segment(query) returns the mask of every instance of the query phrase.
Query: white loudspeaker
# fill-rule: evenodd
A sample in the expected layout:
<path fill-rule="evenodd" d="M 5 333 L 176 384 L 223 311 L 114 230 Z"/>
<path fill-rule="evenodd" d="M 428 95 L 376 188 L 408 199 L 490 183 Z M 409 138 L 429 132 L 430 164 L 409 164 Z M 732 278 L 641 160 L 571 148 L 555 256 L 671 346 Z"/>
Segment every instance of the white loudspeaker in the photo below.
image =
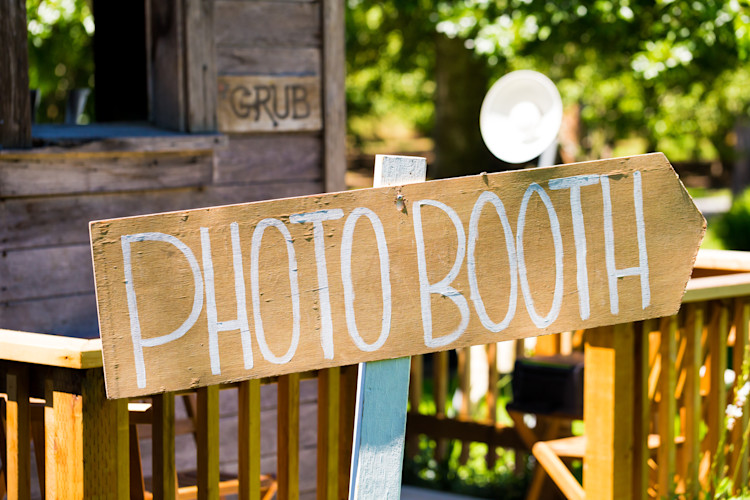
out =
<path fill-rule="evenodd" d="M 557 137 L 562 121 L 562 101 L 559 93 L 553 82 L 543 74 L 528 70 L 518 70 L 505 75 L 492 86 L 482 104 L 480 115 L 480 131 L 487 148 L 498 158 L 509 163 L 524 163 L 550 150 L 552 155 L 556 152 Z M 555 160 L 553 156 L 551 160 L 540 159 L 539 165 L 550 164 Z"/>

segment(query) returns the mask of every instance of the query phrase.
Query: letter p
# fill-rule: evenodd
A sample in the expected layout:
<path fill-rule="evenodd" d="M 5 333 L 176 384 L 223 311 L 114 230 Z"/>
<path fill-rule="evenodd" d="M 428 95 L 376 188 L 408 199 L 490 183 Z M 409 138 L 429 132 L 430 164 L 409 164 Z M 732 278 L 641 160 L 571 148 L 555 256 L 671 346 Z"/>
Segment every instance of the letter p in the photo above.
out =
<path fill-rule="evenodd" d="M 203 307 L 203 281 L 198 262 L 190 249 L 176 237 L 167 234 L 156 232 L 149 232 L 121 236 L 126 292 L 130 321 L 138 388 L 146 388 L 146 374 L 143 353 L 143 347 L 149 347 L 162 345 L 182 337 L 195 323 Z M 192 310 L 189 316 L 181 326 L 169 334 L 146 339 L 142 339 L 136 296 L 133 281 L 131 255 L 131 243 L 144 241 L 159 241 L 171 244 L 181 251 L 186 258 L 193 274 L 195 289 L 194 300 Z"/>

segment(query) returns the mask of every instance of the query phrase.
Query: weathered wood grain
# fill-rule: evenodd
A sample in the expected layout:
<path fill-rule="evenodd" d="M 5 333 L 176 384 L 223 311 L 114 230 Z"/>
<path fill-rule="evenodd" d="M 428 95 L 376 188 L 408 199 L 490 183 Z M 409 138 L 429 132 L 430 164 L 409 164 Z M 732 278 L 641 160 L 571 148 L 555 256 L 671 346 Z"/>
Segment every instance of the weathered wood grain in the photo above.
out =
<path fill-rule="evenodd" d="M 197 447 L 197 462 L 198 496 L 199 500 L 218 500 L 220 475 L 219 464 L 219 424 L 219 386 L 211 386 L 198 389 L 198 407 L 196 423 L 197 427 L 196 437 Z"/>
<path fill-rule="evenodd" d="M 147 4 L 150 8 L 150 64 L 151 96 L 150 105 L 153 123 L 160 127 L 178 131 L 186 130 L 186 62 L 185 45 L 184 2 L 180 0 L 151 1 Z"/>
<path fill-rule="evenodd" d="M 177 471 L 175 463 L 175 395 L 167 393 L 153 397 L 153 417 L 152 452 L 153 492 L 155 498 L 176 498 L 176 475 Z"/>
<path fill-rule="evenodd" d="M 232 135 L 231 140 L 232 147 L 217 152 L 214 178 L 215 184 L 253 183 L 278 181 L 286 179 L 298 181 L 320 181 L 322 177 L 322 146 L 319 134 L 261 134 L 259 135 Z"/>
<path fill-rule="evenodd" d="M 261 390 L 259 381 L 247 381 L 241 382 L 238 391 L 238 415 L 237 422 L 238 432 L 232 435 L 237 436 L 237 460 L 239 487 L 238 497 L 242 500 L 254 500 L 260 496 L 260 464 L 261 456 L 260 447 L 261 433 L 260 408 Z"/>
<path fill-rule="evenodd" d="M 93 272 L 89 245 L 82 244 L 62 247 L 48 247 L 0 253 L 0 302 L 84 293 L 92 293 L 94 289 Z"/>
<path fill-rule="evenodd" d="M 66 392 L 59 387 L 61 380 L 50 377 L 45 380 L 45 397 L 44 418 L 45 440 L 45 498 L 62 498 L 81 499 L 85 498 L 84 481 L 85 476 L 83 467 L 76 467 L 76 464 L 83 464 L 83 440 L 83 398 L 79 395 Z"/>
<path fill-rule="evenodd" d="M 219 75 L 280 75 L 319 76 L 321 72 L 321 52 L 319 48 L 275 47 L 269 47 L 219 46 L 217 50 L 216 70 Z"/>
<path fill-rule="evenodd" d="M 319 47 L 321 43 L 321 24 L 320 5 L 316 3 L 271 2 L 267 1 L 249 2 L 230 0 L 223 0 L 216 3 L 214 31 L 217 46 L 272 47 Z"/>
<path fill-rule="evenodd" d="M 105 498 L 110 496 L 116 498 L 130 498 L 129 469 L 129 420 L 127 400 L 107 400 L 103 385 L 103 372 L 98 369 L 86 371 L 81 384 L 81 395 L 77 398 L 86 402 L 83 406 L 82 425 L 82 433 L 83 455 L 80 464 L 84 465 L 83 477 L 84 495 L 79 498 Z"/>
<path fill-rule="evenodd" d="M 662 318 L 660 327 L 661 333 L 660 353 L 661 357 L 661 371 L 659 385 L 661 396 L 657 411 L 658 419 L 656 432 L 659 436 L 662 443 L 657 451 L 658 475 L 658 489 L 659 495 L 668 497 L 673 496 L 675 491 L 676 453 L 676 447 L 672 445 L 675 438 L 675 419 L 677 415 L 677 402 L 675 396 L 677 373 L 676 361 L 677 355 L 677 338 L 678 320 L 676 315 L 666 318 Z"/>
<path fill-rule="evenodd" d="M 324 131 L 325 163 L 325 190 L 331 192 L 345 190 L 346 154 L 345 51 L 344 33 L 345 29 L 345 4 L 337 0 L 322 0 L 323 20 L 323 73 L 326 77 L 323 81 L 323 111 L 325 127 Z"/>
<path fill-rule="evenodd" d="M 218 76 L 218 102 L 217 109 L 219 130 L 227 133 L 258 132 L 316 131 L 322 129 L 321 96 L 321 85 L 320 78 L 316 76 Z"/>
<path fill-rule="evenodd" d="M 281 181 L 275 182 L 257 183 L 245 185 L 239 183 L 226 186 L 208 186 L 204 188 L 188 188 L 79 196 L 34 197 L 0 200 L 0 250 L 60 245 L 80 244 L 89 241 L 87 226 L 89 221 L 100 218 L 133 216 L 148 213 L 190 209 L 195 207 L 221 205 L 265 199 L 272 196 L 277 197 L 298 196 L 322 191 L 322 183 L 314 181 Z"/>
<path fill-rule="evenodd" d="M 31 145 L 31 121 L 28 64 L 26 16 L 26 2 L 22 0 L 10 0 L 0 3 L 0 63 L 0 110 L 0 148 L 16 148 L 27 147 Z"/>
<path fill-rule="evenodd" d="M 344 498 L 348 495 L 349 480 L 351 469 L 351 462 L 353 439 L 354 434 L 353 431 L 356 408 L 356 389 L 358 374 L 358 365 L 348 365 L 341 368 L 341 398 L 339 418 L 339 425 L 341 437 L 339 452 L 339 498 Z"/>
<path fill-rule="evenodd" d="M 204 132 L 216 130 L 216 54 L 214 42 L 214 0 L 186 0 L 184 4 L 185 14 L 184 26 L 185 32 L 186 108 L 187 130 L 191 132 Z"/>
<path fill-rule="evenodd" d="M 649 461 L 650 451 L 648 447 L 648 441 L 651 425 L 651 402 L 648 388 L 650 367 L 649 362 L 649 335 L 659 320 L 650 319 L 634 326 L 634 365 L 635 369 L 633 380 L 634 391 L 633 422 L 633 444 L 632 453 L 634 469 L 632 492 L 634 500 L 647 500 L 649 496 Z"/>
<path fill-rule="evenodd" d="M 9 330 L 16 330 L 40 333 L 46 333 L 81 338 L 95 338 L 99 334 L 96 310 L 96 300 L 93 293 L 8 302 L 0 303 L 0 325 Z"/>
<path fill-rule="evenodd" d="M 109 392 L 118 397 L 306 370 L 435 351 L 444 349 L 673 314 L 678 309 L 705 225 L 663 154 L 627 158 L 322 195 L 119 220 L 100 221 L 91 226 Z M 155 348 L 144 348 L 145 367 L 159 365 L 159 371 L 149 370 L 145 387 L 137 388 L 121 236 L 140 234 L 132 239 L 132 290 L 137 290 L 138 322 L 146 339 L 168 335 L 188 320 L 182 336 Z M 237 315 L 238 305 L 247 318 L 244 352 L 232 323 L 224 323 L 210 354 L 206 343 L 209 321 L 203 306 L 203 269 L 211 269 L 217 321 L 246 321 Z M 569 189 L 550 189 L 566 178 L 598 182 L 579 189 L 586 222 L 576 221 L 576 195 Z M 493 196 L 503 201 L 507 218 L 508 238 L 496 212 L 480 202 Z M 316 238 L 313 224 L 291 216 L 318 212 L 329 217 Z M 147 241 L 153 231 L 168 234 L 187 245 L 185 251 L 165 242 Z M 330 321 L 321 322 L 321 311 L 330 306 Z M 465 254 L 473 255 L 474 268 L 464 264 Z M 324 251 L 328 267 L 315 264 Z M 586 236 L 586 253 L 581 247 L 581 231 Z M 241 261 L 243 271 L 233 276 Z M 194 255 L 191 265 L 184 255 Z"/>
<path fill-rule="evenodd" d="M 626 323 L 587 332 L 585 359 L 587 373 L 597 373 L 596 377 L 584 377 L 584 420 L 586 424 L 586 437 L 588 441 L 597 445 L 586 447 L 584 459 L 587 468 L 582 482 L 587 498 L 629 499 L 635 498 L 633 472 L 634 425 L 632 417 L 634 406 L 634 385 L 632 380 L 635 336 L 632 323 Z"/>
<path fill-rule="evenodd" d="M 704 309 L 702 305 L 691 304 L 686 306 L 686 317 L 685 335 L 687 343 L 687 348 L 685 366 L 686 371 L 685 404 L 685 442 L 683 451 L 687 464 L 686 477 L 694 478 L 687 487 L 686 496 L 697 498 L 701 489 L 699 470 L 701 459 L 701 425 L 703 421 L 701 411 L 701 394 L 700 387 L 701 381 L 700 370 L 703 365 L 703 352 L 701 344 L 701 338 L 704 328 Z"/>
<path fill-rule="evenodd" d="M 337 367 L 320 371 L 318 376 L 319 386 L 318 418 L 317 469 L 317 489 L 320 493 L 319 497 L 323 500 L 338 500 L 339 474 L 340 469 L 338 463 L 340 442 L 339 431 L 339 425 L 341 377 L 340 369 Z"/>
<path fill-rule="evenodd" d="M 300 412 L 299 401 L 299 386 L 300 380 L 298 372 L 280 377 L 278 384 L 278 416 L 277 439 L 278 446 L 277 465 L 278 497 L 282 500 L 299 500 L 299 474 L 300 470 L 299 441 Z"/>
<path fill-rule="evenodd" d="M 210 151 L 196 154 L 156 153 L 125 155 L 95 155 L 70 157 L 53 155 L 11 159 L 0 157 L 0 197 L 37 196 L 59 194 L 89 194 L 99 192 L 111 192 L 207 185 L 211 183 L 213 172 L 213 156 Z"/>
<path fill-rule="evenodd" d="M 19 331 L 0 329 L 0 348 L 4 359 L 26 363 L 32 363 L 49 366 L 78 369 L 101 368 L 102 364 L 101 355 L 101 343 L 99 339 L 81 339 Z"/>
<path fill-rule="evenodd" d="M 706 417 L 706 423 L 708 430 L 705 440 L 705 444 L 712 458 L 709 478 L 723 470 L 726 462 L 726 454 L 719 451 L 720 442 L 724 441 L 726 411 L 728 395 L 727 387 L 725 381 L 725 372 L 728 367 L 728 352 L 727 347 L 729 332 L 731 327 L 730 304 L 714 302 L 711 306 L 711 320 L 708 326 L 708 334 L 707 341 L 709 356 L 706 370 L 709 382 L 709 392 L 706 397 L 708 409 Z"/>

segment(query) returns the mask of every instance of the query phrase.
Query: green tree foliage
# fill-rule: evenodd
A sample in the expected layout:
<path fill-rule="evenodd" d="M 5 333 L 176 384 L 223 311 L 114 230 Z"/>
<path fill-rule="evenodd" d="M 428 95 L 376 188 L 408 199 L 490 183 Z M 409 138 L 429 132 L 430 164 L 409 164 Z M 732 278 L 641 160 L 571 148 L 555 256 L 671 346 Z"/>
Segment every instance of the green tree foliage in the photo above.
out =
<path fill-rule="evenodd" d="M 747 190 L 733 200 L 730 210 L 726 213 L 722 215 L 710 225 L 716 236 L 725 248 L 736 250 L 750 251 L 750 190 Z"/>
<path fill-rule="evenodd" d="M 750 69 L 750 3 L 746 0 L 474 0 L 440 1 L 420 0 L 417 15 L 412 20 L 399 11 L 401 2 L 378 3 L 378 10 L 389 14 L 387 23 L 362 24 L 373 4 L 350 2 L 350 30 L 357 30 L 357 38 L 349 38 L 349 64 L 356 74 L 372 66 L 368 60 L 358 65 L 354 60 L 357 50 L 377 50 L 387 45 L 368 45 L 395 36 L 424 37 L 422 46 L 410 41 L 409 49 L 423 48 L 423 57 L 434 57 L 434 50 L 426 47 L 432 39 L 431 30 L 464 40 L 465 46 L 487 62 L 497 78 L 511 70 L 526 68 L 544 72 L 557 83 L 566 105 L 580 104 L 584 136 L 582 158 L 599 156 L 619 140 L 637 136 L 645 141 L 644 150 L 662 149 L 678 160 L 711 156 L 732 164 L 731 130 L 739 117 L 747 116 L 750 105 Z M 380 65 L 373 79 L 396 79 L 401 74 L 424 71 L 423 90 L 432 77 L 433 61 L 422 63 L 414 53 L 403 55 L 388 53 L 384 60 L 373 59 Z M 409 93 L 387 95 L 389 88 L 370 81 L 367 93 L 371 112 L 375 101 L 396 101 Z M 353 106 L 358 114 L 368 102 L 362 99 Z M 378 32 L 372 39 L 365 32 L 373 28 Z"/>
<path fill-rule="evenodd" d="M 347 80 L 347 109 L 350 124 L 357 128 L 358 120 L 374 117 L 381 119 L 396 115 L 423 132 L 429 130 L 432 124 L 434 110 L 432 100 L 434 89 L 434 51 L 433 40 L 437 18 L 433 0 L 394 0 L 383 2 L 373 2 L 362 0 L 348 0 L 346 28 Z"/>
<path fill-rule="evenodd" d="M 94 22 L 90 7 L 86 0 L 27 0 L 27 14 L 30 88 L 41 91 L 41 101 L 37 118 L 41 122 L 61 122 L 64 118 L 67 93 L 73 88 L 94 88 L 94 68 L 93 45 Z M 93 109 L 90 102 L 87 110 Z"/>

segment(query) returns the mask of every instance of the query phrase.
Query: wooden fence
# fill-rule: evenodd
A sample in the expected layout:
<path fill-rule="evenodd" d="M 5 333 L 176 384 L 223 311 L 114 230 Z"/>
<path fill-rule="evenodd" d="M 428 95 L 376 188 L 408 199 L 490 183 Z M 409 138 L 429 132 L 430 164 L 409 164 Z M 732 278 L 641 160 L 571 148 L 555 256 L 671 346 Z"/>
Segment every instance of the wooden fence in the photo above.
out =
<path fill-rule="evenodd" d="M 311 379 L 317 380 L 317 458 L 301 465 L 306 469 L 317 468 L 317 498 L 341 498 L 347 495 L 357 366 L 339 368 L 205 388 L 187 393 L 170 393 L 138 401 L 105 399 L 100 341 L 0 330 L 2 412 L 4 433 L 0 434 L 3 465 L 0 498 L 7 492 L 8 499 L 30 498 L 37 485 L 30 480 L 35 475 L 43 498 L 87 499 L 92 498 L 217 498 L 236 493 L 241 499 L 282 498 L 315 497 L 315 491 L 300 495 L 300 391 L 300 386 Z M 220 391 L 237 400 L 236 427 L 237 475 L 232 478 L 220 473 Z M 192 471 L 176 469 L 175 443 L 182 433 L 194 434 L 197 461 Z M 275 422 L 262 417 L 261 385 L 277 385 L 278 409 Z M 276 463 L 276 476 L 261 476 L 261 440 L 266 442 L 269 436 L 276 436 L 275 456 L 269 458 Z M 140 447 L 148 448 L 152 457 L 151 477 L 144 481 Z M 179 418 L 182 401 L 187 409 L 187 418 Z"/>
<path fill-rule="evenodd" d="M 407 430 L 407 455 L 416 455 L 419 434 L 436 440 L 436 458 L 445 458 L 447 440 L 488 444 L 487 463 L 491 468 L 497 459 L 498 447 L 518 451 L 523 456 L 532 448 L 538 463 L 529 498 L 542 496 L 544 478 L 550 476 L 569 498 L 670 498 L 674 493 L 697 499 L 698 492 L 714 490 L 717 477 L 734 477 L 738 487 L 748 483 L 748 448 L 742 444 L 750 407 L 746 396 L 730 431 L 726 425 L 727 405 L 736 403 L 738 389 L 748 381 L 742 367 L 748 360 L 750 309 L 750 256 L 739 252 L 700 251 L 680 312 L 676 316 L 546 337 L 537 338 L 537 353 L 549 354 L 579 350 L 585 352 L 584 415 L 584 436 L 571 436 L 569 415 L 537 415 L 537 427 L 529 428 L 517 414 L 513 425 L 498 423 L 498 390 L 497 345 L 488 345 L 484 351 L 458 350 L 457 374 L 462 395 L 468 395 L 471 386 L 470 367 L 480 351 L 486 359 L 489 383 L 482 412 L 472 412 L 467 397 L 463 396 L 453 418 L 447 418 L 449 369 L 448 353 L 434 354 L 430 363 L 415 357 L 412 363 L 411 411 Z M 418 413 L 419 403 L 423 396 L 423 364 L 432 365 L 432 372 L 424 375 L 432 379 L 435 412 L 429 415 Z M 583 486 L 577 483 L 561 458 L 584 460 Z M 523 344 L 518 341 L 517 356 L 523 356 Z"/>
<path fill-rule="evenodd" d="M 105 399 L 99 341 L 0 330 L 0 390 L 3 394 L 2 474 L 9 498 L 30 498 L 31 477 L 35 475 L 46 498 L 148 498 L 214 498 L 235 491 L 243 498 L 258 499 L 275 487 L 279 499 L 299 498 L 301 469 L 309 470 L 313 464 L 300 461 L 300 382 L 309 379 L 317 380 L 317 498 L 342 498 L 347 490 L 353 401 L 356 366 L 199 389 L 189 399 L 187 418 L 174 417 L 185 394 L 167 394 L 137 401 Z M 735 400 L 750 335 L 750 258 L 743 254 L 701 252 L 680 313 L 673 317 L 583 332 L 581 344 L 585 352 L 584 435 L 563 439 L 550 433 L 538 434 L 538 429 L 506 426 L 497 423 L 497 345 L 486 346 L 490 379 L 485 418 L 473 417 L 466 402 L 456 418 L 447 418 L 448 353 L 434 354 L 435 415 L 418 413 L 422 377 L 421 358 L 414 358 L 407 453 L 414 453 L 417 435 L 423 432 L 443 443 L 450 439 L 489 443 L 489 465 L 496 459 L 497 446 L 529 452 L 530 447 L 540 463 L 531 495 L 549 474 L 570 498 L 648 498 L 683 492 L 688 498 L 713 487 L 712 480 L 726 468 L 744 484 L 748 474 L 748 451 L 742 445 L 742 431 L 748 424 L 748 402 L 730 432 L 726 430 L 726 406 Z M 237 398 L 237 478 L 220 475 L 219 391 Z M 193 433 L 198 458 L 192 487 L 175 468 L 175 436 L 183 432 Z M 278 418 L 269 425 L 261 425 L 260 387 L 269 384 L 278 385 Z M 276 434 L 276 477 L 261 481 L 261 435 Z M 152 437 L 152 480 L 144 487 L 138 435 Z M 572 479 L 560 458 L 579 457 L 584 461 L 583 486 Z M 474 360 L 465 351 L 459 355 L 459 372 L 463 374 Z M 468 393 L 469 379 L 463 376 L 464 393 Z M 561 344 L 552 337 L 539 343 Z"/>

